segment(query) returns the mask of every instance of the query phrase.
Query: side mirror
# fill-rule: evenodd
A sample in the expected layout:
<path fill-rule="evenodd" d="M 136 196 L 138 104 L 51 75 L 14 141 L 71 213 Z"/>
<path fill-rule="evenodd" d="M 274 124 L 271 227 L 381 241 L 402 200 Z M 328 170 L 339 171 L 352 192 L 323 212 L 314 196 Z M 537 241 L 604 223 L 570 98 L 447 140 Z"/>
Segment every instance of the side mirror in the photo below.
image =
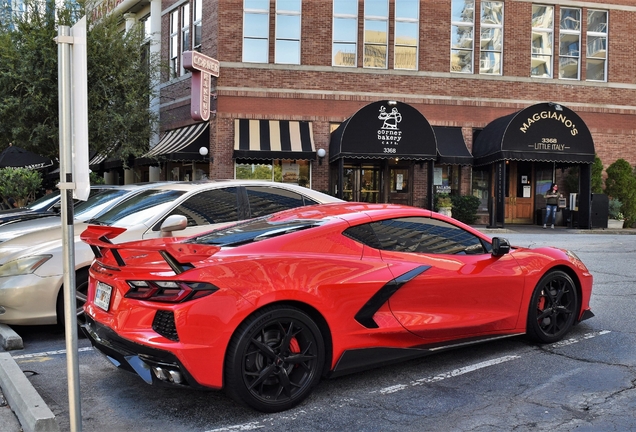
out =
<path fill-rule="evenodd" d="M 161 225 L 160 229 L 162 237 L 167 237 L 171 236 L 173 231 L 177 231 L 182 230 L 186 228 L 188 222 L 186 217 L 182 215 L 172 215 L 167 217 Z"/>
<path fill-rule="evenodd" d="M 492 255 L 496 257 L 504 255 L 510 253 L 510 244 L 508 240 L 504 238 L 494 237 L 492 240 Z"/>

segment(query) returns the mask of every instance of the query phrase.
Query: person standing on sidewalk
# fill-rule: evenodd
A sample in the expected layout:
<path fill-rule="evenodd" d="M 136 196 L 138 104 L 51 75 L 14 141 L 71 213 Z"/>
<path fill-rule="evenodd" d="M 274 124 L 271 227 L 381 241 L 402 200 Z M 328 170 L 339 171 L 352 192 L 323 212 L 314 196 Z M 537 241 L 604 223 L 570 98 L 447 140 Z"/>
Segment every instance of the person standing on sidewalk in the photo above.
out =
<path fill-rule="evenodd" d="M 544 220 L 543 228 L 546 229 L 547 223 L 551 218 L 551 228 L 554 229 L 554 224 L 556 220 L 556 215 L 558 204 L 558 200 L 562 195 L 558 191 L 558 186 L 553 182 L 549 190 L 544 196 L 546 200 L 546 212 Z"/>

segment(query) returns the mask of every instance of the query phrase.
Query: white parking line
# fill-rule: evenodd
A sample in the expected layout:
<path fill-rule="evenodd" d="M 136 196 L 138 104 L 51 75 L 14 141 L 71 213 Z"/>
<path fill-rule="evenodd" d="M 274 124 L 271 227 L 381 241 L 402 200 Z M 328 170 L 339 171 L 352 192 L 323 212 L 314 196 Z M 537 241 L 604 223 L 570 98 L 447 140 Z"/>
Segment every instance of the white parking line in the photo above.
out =
<path fill-rule="evenodd" d="M 431 383 L 458 376 L 487 367 L 503 363 L 512 360 L 520 358 L 522 356 L 514 355 L 510 355 L 478 363 L 433 376 L 420 379 L 413 381 L 409 384 L 396 384 L 370 393 L 390 394 L 415 386 Z M 567 339 L 550 345 L 550 348 L 557 348 L 574 344 L 584 340 L 590 339 L 594 337 L 611 333 L 611 331 L 605 330 L 588 333 L 576 338 Z"/>
<path fill-rule="evenodd" d="M 66 354 L 66 349 L 61 349 L 63 350 L 48 351 L 37 353 L 26 354 L 13 356 L 12 355 L 13 359 L 24 359 L 41 357 L 45 357 L 53 355 L 57 355 Z M 78 352 L 81 352 L 93 350 L 93 347 L 85 347 L 80 349 L 79 347 Z"/>
<path fill-rule="evenodd" d="M 382 394 L 390 394 L 411 387 L 441 381 L 445 379 L 458 376 L 484 368 L 520 358 L 520 356 L 512 355 L 498 358 L 463 367 L 444 373 L 429 377 L 416 380 L 407 385 L 403 384 L 400 384 L 384 388 L 377 391 Z M 375 391 L 370 393 L 375 393 Z"/>
<path fill-rule="evenodd" d="M 611 331 L 603 330 L 604 331 L 593 332 L 585 334 L 578 338 L 573 338 L 565 340 L 560 341 L 550 345 L 550 348 L 556 348 L 564 346 L 573 345 L 571 344 L 577 343 L 583 340 L 590 339 L 594 337 L 611 333 Z"/>

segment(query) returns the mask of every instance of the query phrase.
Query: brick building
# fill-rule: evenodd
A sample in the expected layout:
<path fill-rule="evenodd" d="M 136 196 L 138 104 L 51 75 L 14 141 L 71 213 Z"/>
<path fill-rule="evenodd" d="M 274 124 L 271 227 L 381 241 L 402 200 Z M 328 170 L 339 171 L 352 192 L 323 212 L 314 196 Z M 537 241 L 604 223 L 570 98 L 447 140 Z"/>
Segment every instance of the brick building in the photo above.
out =
<path fill-rule="evenodd" d="M 636 165 L 636 147 L 633 142 L 636 125 L 636 34 L 630 30 L 636 20 L 636 6 L 631 0 L 555 0 L 539 2 L 524 0 L 488 1 L 474 0 L 163 0 L 161 16 L 161 55 L 170 68 L 160 84 L 161 148 L 152 155 L 161 161 L 161 171 L 138 163 L 143 179 L 239 178 L 255 177 L 297 182 L 353 200 L 404 203 L 431 208 L 435 192 L 479 196 L 482 221 L 493 223 L 534 223 L 537 212 L 544 206 L 543 194 L 552 180 L 562 184 L 569 168 L 579 167 L 581 226 L 590 227 L 589 169 L 596 153 L 606 167 L 620 157 Z M 195 50 L 220 62 L 219 76 L 210 78 L 213 111 L 208 121 L 194 121 L 191 112 L 191 73 L 182 66 L 182 53 Z M 201 146 L 209 150 L 205 156 L 197 153 Z"/>

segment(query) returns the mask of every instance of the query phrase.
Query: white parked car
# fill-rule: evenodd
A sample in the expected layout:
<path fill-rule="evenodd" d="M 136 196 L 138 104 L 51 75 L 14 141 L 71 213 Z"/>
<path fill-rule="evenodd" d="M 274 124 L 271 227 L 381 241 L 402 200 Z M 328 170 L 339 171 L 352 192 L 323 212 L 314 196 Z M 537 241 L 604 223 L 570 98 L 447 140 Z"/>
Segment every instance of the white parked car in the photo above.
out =
<path fill-rule="evenodd" d="M 82 315 L 88 281 L 88 269 L 94 257 L 92 249 L 78 237 L 89 224 L 105 225 L 126 228 L 125 232 L 116 238 L 116 243 L 165 236 L 176 230 L 179 236 L 190 236 L 224 224 L 269 214 L 285 209 L 315 204 L 342 201 L 336 198 L 301 186 L 263 181 L 237 180 L 218 180 L 195 182 L 178 182 L 147 187 L 92 219 L 85 222 L 76 222 L 74 226 L 75 242 L 75 258 L 78 318 Z M 63 323 L 63 249 L 61 227 L 57 226 L 26 233 L 0 244 L 0 323 L 16 325 L 35 325 Z"/>
<path fill-rule="evenodd" d="M 80 221 L 89 220 L 102 212 L 107 208 L 129 196 L 132 193 L 137 193 L 140 188 L 146 187 L 146 183 L 141 183 L 122 186 L 112 185 L 105 185 L 91 186 L 91 192 L 89 198 L 85 201 L 80 201 L 74 205 L 74 221 Z M 36 230 L 61 226 L 61 218 L 59 214 L 48 214 L 44 213 L 21 217 L 17 217 L 4 223 L 0 224 L 0 243 Z"/>

